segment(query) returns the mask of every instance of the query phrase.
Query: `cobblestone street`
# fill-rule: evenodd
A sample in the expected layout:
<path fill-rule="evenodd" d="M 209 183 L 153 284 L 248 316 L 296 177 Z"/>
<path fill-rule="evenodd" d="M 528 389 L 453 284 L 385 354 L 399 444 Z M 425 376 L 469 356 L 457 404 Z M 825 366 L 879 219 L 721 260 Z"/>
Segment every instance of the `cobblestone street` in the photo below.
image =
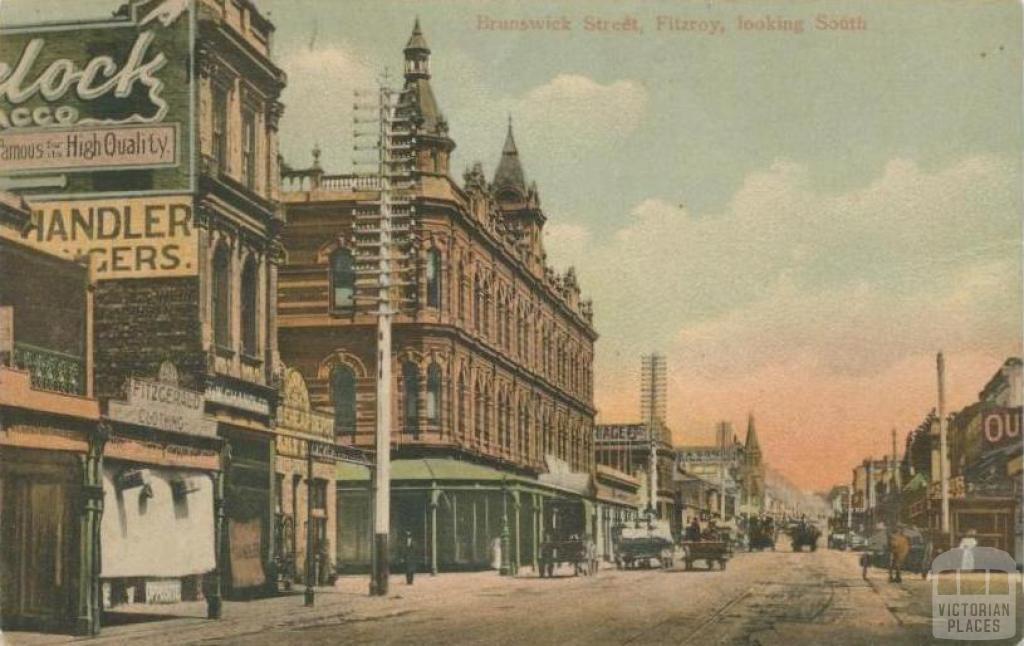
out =
<path fill-rule="evenodd" d="M 317 643 L 450 645 L 455 644 L 566 644 L 570 645 L 633 644 L 749 644 L 764 646 L 800 643 L 850 645 L 927 643 L 930 638 L 929 583 L 909 575 L 899 587 L 888 583 L 883 571 L 872 570 L 864 582 L 854 553 L 823 550 L 794 554 L 781 548 L 779 552 L 739 553 L 724 570 L 601 570 L 595 578 L 564 576 L 541 580 L 527 573 L 510 580 L 491 572 L 418 577 L 413 587 L 394 576 L 389 598 L 367 597 L 365 577 L 345 577 L 332 589 L 318 589 L 315 608 L 303 607 L 301 594 L 248 602 L 228 602 L 221 622 L 203 620 L 201 604 L 184 604 L 167 610 L 192 616 L 107 627 L 91 644 L 149 643 L 172 644 L 294 644 Z M 6 644 L 53 644 L 85 641 L 68 637 L 8 633 Z"/>

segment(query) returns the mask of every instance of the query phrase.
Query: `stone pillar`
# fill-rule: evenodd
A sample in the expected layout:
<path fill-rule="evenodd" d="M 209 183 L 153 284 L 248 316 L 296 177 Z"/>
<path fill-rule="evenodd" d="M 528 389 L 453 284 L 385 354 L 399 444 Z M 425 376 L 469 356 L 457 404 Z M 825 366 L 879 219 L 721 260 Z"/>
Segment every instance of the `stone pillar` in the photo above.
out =
<path fill-rule="evenodd" d="M 520 494 L 519 490 L 515 490 L 511 493 L 513 500 L 513 529 L 514 535 L 513 548 L 513 557 L 511 561 L 511 574 L 514 575 L 518 574 L 518 569 L 520 564 L 521 558 L 520 529 L 520 513 L 521 509 Z"/>
<path fill-rule="evenodd" d="M 438 549 L 437 534 L 438 508 L 440 492 L 436 487 L 436 485 L 432 485 L 429 501 L 430 523 L 430 572 L 432 576 L 438 574 L 438 560 L 437 553 Z"/>
<path fill-rule="evenodd" d="M 103 464 L 102 457 L 105 445 L 110 435 L 110 426 L 105 421 L 100 423 L 89 439 L 87 453 L 79 456 L 82 469 L 81 496 L 79 508 L 79 572 L 75 626 L 76 634 L 93 636 L 99 633 L 102 608 L 102 597 L 99 577 L 102 563 L 100 528 L 104 502 L 102 480 Z"/>
<path fill-rule="evenodd" d="M 268 450 L 268 506 L 268 519 L 266 537 L 266 558 L 265 562 L 266 582 L 268 593 L 277 593 L 278 563 L 276 558 L 276 513 L 277 491 L 276 464 L 276 441 L 272 438 L 269 443 Z"/>
<path fill-rule="evenodd" d="M 538 494 L 534 494 L 533 521 L 533 529 L 532 533 L 533 545 L 532 555 L 534 560 L 532 564 L 534 572 L 539 572 L 539 564 L 538 560 L 540 544 L 542 537 L 543 514 L 542 507 L 542 497 Z"/>
<path fill-rule="evenodd" d="M 225 475 L 230 465 L 230 445 L 225 441 L 221 451 L 220 470 L 212 475 L 214 483 L 214 529 L 215 567 L 209 578 L 210 584 L 207 594 L 207 611 L 209 619 L 220 619 L 222 614 L 222 589 L 223 579 L 226 575 L 226 565 L 228 557 L 226 537 L 224 529 L 225 515 L 224 505 L 225 501 L 224 490 Z"/>

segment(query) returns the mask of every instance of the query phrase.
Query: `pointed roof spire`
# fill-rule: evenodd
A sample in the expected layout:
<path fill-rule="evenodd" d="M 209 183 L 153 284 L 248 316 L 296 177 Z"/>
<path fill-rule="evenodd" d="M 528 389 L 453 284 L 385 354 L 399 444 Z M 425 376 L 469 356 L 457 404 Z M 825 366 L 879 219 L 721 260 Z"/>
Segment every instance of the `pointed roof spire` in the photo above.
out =
<path fill-rule="evenodd" d="M 526 184 L 525 175 L 518 155 L 518 151 L 515 143 L 512 124 L 511 113 L 508 118 L 508 128 L 505 142 L 502 151 L 502 156 L 496 171 L 493 183 L 495 191 L 499 193 L 503 190 L 511 190 L 517 192 L 524 200 L 528 192 Z"/>
<path fill-rule="evenodd" d="M 745 447 L 747 451 L 756 450 L 760 451 L 756 433 L 754 415 L 750 411 L 748 419 L 748 426 Z"/>
<path fill-rule="evenodd" d="M 418 15 L 415 19 L 413 30 L 405 48 L 406 53 L 407 52 L 418 50 L 429 53 L 430 51 L 421 29 Z"/>

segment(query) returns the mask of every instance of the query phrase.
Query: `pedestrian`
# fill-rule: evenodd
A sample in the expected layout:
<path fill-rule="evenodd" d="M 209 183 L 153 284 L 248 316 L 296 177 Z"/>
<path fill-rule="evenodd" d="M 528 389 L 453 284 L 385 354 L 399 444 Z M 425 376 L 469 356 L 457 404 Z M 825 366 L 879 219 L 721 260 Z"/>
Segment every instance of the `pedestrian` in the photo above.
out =
<path fill-rule="evenodd" d="M 406 581 L 407 585 L 412 585 L 414 580 L 414 576 L 418 566 L 419 558 L 417 546 L 410 530 L 406 530 L 403 541 L 403 553 Z"/>
<path fill-rule="evenodd" d="M 860 564 L 862 568 L 862 578 L 867 581 L 868 578 L 868 570 L 870 563 L 870 557 L 869 552 L 866 551 L 861 553 L 860 558 Z"/>
<path fill-rule="evenodd" d="M 902 525 L 898 525 L 889 537 L 889 582 L 902 583 L 901 571 L 905 561 L 909 553 L 910 546 L 908 538 L 903 532 Z"/>

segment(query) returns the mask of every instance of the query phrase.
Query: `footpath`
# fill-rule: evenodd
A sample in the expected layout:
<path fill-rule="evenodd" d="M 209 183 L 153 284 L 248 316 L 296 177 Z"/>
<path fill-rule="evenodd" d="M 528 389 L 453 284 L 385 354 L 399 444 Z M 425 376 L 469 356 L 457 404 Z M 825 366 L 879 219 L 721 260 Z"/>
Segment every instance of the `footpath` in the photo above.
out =
<path fill-rule="evenodd" d="M 95 645 L 141 643 L 166 645 L 187 644 L 298 627 L 309 627 L 382 620 L 406 614 L 428 605 L 440 594 L 447 596 L 478 594 L 490 588 L 507 589 L 511 586 L 526 585 L 530 579 L 528 569 L 525 577 L 509 580 L 493 571 L 417 576 L 412 587 L 405 584 L 404 576 L 391 576 L 387 597 L 372 597 L 367 595 L 369 576 L 340 577 L 334 587 L 317 587 L 314 607 L 304 606 L 304 590 L 301 586 L 286 594 L 248 601 L 225 601 L 221 620 L 206 620 L 206 602 L 187 602 L 157 606 L 136 605 L 118 613 L 113 620 L 117 624 L 104 626 L 97 637 L 79 637 L 67 635 L 12 631 L 0 633 L 0 643 L 4 646 L 47 646 L 61 644 Z"/>

